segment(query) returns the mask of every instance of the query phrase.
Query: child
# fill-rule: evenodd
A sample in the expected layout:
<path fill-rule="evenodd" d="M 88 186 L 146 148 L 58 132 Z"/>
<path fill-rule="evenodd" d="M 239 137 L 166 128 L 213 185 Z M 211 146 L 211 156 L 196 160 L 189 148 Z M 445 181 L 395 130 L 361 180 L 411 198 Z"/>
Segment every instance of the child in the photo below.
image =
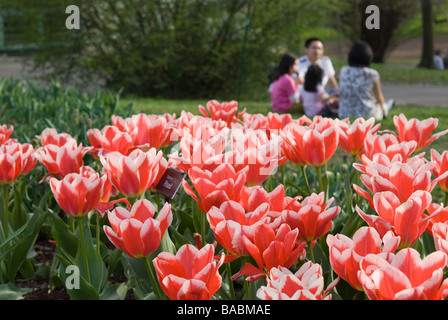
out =
<path fill-rule="evenodd" d="M 313 117 L 317 115 L 321 115 L 327 117 L 337 115 L 337 101 L 336 96 L 338 95 L 338 91 L 333 91 L 331 94 L 327 93 L 322 85 L 323 70 L 317 65 L 311 65 L 306 72 L 303 86 L 301 88 L 300 97 L 304 110 L 306 116 Z M 330 103 L 332 107 L 329 107 Z"/>
<path fill-rule="evenodd" d="M 301 111 L 301 107 L 298 103 L 298 89 L 297 91 L 298 78 L 294 79 L 293 75 L 297 68 L 298 62 L 298 58 L 291 54 L 286 54 L 282 56 L 279 66 L 276 69 L 276 73 L 275 80 L 272 84 L 270 90 L 272 111 L 280 113 L 298 113 Z"/>

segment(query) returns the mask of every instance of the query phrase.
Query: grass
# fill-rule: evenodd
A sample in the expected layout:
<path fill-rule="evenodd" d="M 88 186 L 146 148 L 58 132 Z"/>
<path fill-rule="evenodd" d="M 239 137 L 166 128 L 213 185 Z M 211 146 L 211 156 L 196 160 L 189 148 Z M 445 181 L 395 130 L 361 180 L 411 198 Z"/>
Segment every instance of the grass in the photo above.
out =
<path fill-rule="evenodd" d="M 123 97 L 120 103 L 125 104 L 133 103 L 134 107 L 134 112 L 141 112 L 151 114 L 160 114 L 167 113 L 179 115 L 182 110 L 188 111 L 199 115 L 198 107 L 200 104 L 205 106 L 208 100 L 168 100 L 147 98 Z M 448 119 L 447 108 L 441 107 L 431 107 L 413 106 L 410 105 L 406 106 L 395 106 L 391 111 L 387 119 L 381 121 L 381 129 L 396 131 L 393 122 L 393 116 L 401 113 L 405 114 L 408 119 L 415 118 L 422 120 L 430 117 L 437 118 L 439 122 L 435 133 L 444 130 L 448 127 Z M 239 101 L 239 110 L 246 108 L 247 113 L 256 114 L 256 113 L 267 114 L 270 110 L 270 102 Z M 435 141 L 431 146 L 440 151 L 448 150 L 448 134 Z M 294 113 L 293 117 L 299 117 L 300 115 Z"/>
<path fill-rule="evenodd" d="M 416 67 L 420 61 L 414 60 L 399 59 L 401 60 L 389 60 L 383 64 L 374 63 L 370 66 L 381 74 L 381 81 L 384 83 L 407 84 L 423 84 L 444 85 L 448 85 L 448 70 L 441 71 L 432 69 L 420 68 Z M 342 59 L 333 59 L 333 64 L 338 75 L 340 70 L 344 65 L 348 65 L 346 61 Z"/>

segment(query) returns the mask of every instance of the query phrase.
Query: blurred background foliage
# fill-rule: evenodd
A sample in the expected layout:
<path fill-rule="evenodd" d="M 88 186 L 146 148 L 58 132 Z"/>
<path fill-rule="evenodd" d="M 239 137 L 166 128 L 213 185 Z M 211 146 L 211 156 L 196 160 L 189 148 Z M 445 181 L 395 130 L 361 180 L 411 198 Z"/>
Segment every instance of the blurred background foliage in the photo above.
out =
<path fill-rule="evenodd" d="M 325 39 L 350 41 L 364 39 L 371 43 L 375 50 L 375 62 L 383 63 L 388 49 L 392 46 L 395 32 L 400 32 L 401 36 L 406 36 L 403 25 L 413 26 L 412 32 L 421 27 L 420 1 L 398 0 L 314 0 L 109 0 L 94 1 L 78 0 L 2 0 L 0 7 L 4 31 L 3 42 L 17 47 L 17 52 L 32 53 L 34 68 L 45 70 L 45 76 L 63 82 L 77 80 L 78 84 L 97 83 L 112 90 L 122 90 L 124 95 L 135 95 L 148 97 L 174 99 L 200 99 L 204 98 L 265 100 L 269 98 L 267 88 L 272 68 L 278 63 L 283 53 L 290 52 L 298 55 L 303 53 L 303 42 L 306 37 L 317 35 Z M 381 30 L 368 30 L 363 26 L 366 16 L 365 9 L 368 4 L 377 4 L 381 10 Z M 68 15 L 65 10 L 68 5 L 78 5 L 80 13 L 80 30 L 69 30 L 64 26 Z M 447 0 L 433 0 L 435 13 L 447 13 Z"/>

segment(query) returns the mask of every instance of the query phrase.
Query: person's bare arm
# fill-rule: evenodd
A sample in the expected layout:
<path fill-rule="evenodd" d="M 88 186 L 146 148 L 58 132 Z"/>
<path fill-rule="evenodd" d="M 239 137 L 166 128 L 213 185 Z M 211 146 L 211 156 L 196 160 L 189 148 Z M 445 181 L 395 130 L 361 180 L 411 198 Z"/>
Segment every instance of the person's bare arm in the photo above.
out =
<path fill-rule="evenodd" d="M 373 88 L 376 101 L 381 107 L 383 110 L 384 114 L 386 114 L 388 110 L 386 110 L 387 108 L 385 104 L 385 103 L 381 87 L 381 83 L 379 78 L 376 82 L 375 80 L 374 86 Z"/>
<path fill-rule="evenodd" d="M 338 87 L 338 83 L 335 77 L 336 76 L 331 76 L 333 77 L 330 77 L 328 81 L 328 85 L 330 89 L 337 89 Z"/>

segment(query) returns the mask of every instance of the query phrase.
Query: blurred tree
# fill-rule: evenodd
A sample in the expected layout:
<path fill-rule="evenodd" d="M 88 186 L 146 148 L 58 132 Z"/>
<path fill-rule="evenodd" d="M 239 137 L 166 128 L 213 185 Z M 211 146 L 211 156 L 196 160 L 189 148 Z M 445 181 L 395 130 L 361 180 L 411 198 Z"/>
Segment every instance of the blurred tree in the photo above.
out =
<path fill-rule="evenodd" d="M 371 45 L 374 55 L 373 62 L 380 63 L 384 63 L 387 52 L 391 47 L 395 29 L 396 30 L 400 23 L 414 14 L 418 11 L 418 4 L 416 1 L 402 0 L 348 0 L 343 2 L 337 1 L 339 5 L 337 9 L 341 19 L 342 27 L 342 31 L 351 41 L 364 40 Z M 366 20 L 369 16 L 369 13 L 366 13 L 366 8 L 371 5 L 379 7 L 380 17 L 379 29 L 368 29 L 366 26 Z"/>
<path fill-rule="evenodd" d="M 422 34 L 422 53 L 420 62 L 418 66 L 424 68 L 434 68 L 434 47 L 433 24 L 432 26 L 434 20 L 433 17 L 432 0 L 421 0 L 422 20 L 423 31 Z"/>
<path fill-rule="evenodd" d="M 42 5 L 48 9 L 46 15 L 55 19 L 47 24 L 49 30 L 39 34 L 39 46 L 35 58 L 36 66 L 51 70 L 53 75 L 71 77 L 80 69 L 88 71 L 75 76 L 99 77 L 106 80 L 109 88 L 114 89 L 122 88 L 125 93 L 173 98 L 207 98 L 235 99 L 240 88 L 246 97 L 252 94 L 256 99 L 261 88 L 265 93 L 268 85 L 267 73 L 280 60 L 279 55 L 286 51 L 297 52 L 302 46 L 301 32 L 325 21 L 325 7 L 331 0 L 312 1 L 300 0 L 113 0 L 92 1 L 74 0 L 69 3 L 80 7 L 81 19 L 81 30 L 65 30 L 67 0 L 24 0 L 18 5 L 22 11 L 34 10 L 35 18 L 43 13 Z M 5 0 L 13 6 L 14 0 Z"/>

